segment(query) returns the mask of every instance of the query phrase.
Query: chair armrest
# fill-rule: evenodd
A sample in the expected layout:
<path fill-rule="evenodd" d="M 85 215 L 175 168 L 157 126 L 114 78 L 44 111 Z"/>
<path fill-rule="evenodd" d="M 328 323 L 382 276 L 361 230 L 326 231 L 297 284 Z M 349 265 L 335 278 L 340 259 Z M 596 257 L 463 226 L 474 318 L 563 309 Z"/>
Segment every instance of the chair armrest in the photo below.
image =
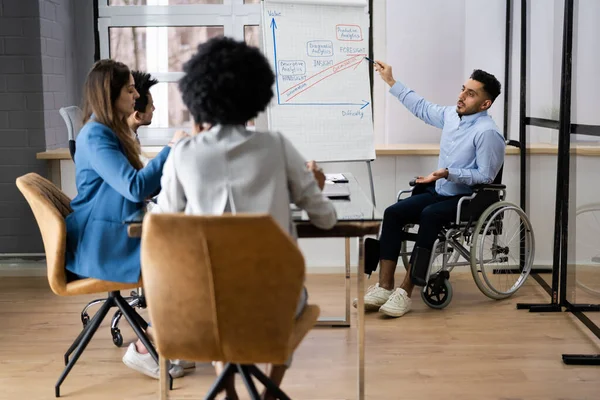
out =
<path fill-rule="evenodd" d="M 411 189 L 400 190 L 397 195 L 396 200 L 399 201 L 401 200 L 401 196 L 404 194 L 411 194 L 414 188 L 409 188 Z"/>
<path fill-rule="evenodd" d="M 289 344 L 290 354 L 297 348 L 302 341 L 306 335 L 315 325 L 317 321 L 320 314 L 320 308 L 315 305 L 307 305 L 301 314 L 297 318 L 295 322 Z"/>
<path fill-rule="evenodd" d="M 473 186 L 472 189 L 475 192 L 483 190 L 494 190 L 498 191 L 506 189 L 506 185 L 502 184 L 479 184 Z"/>
<path fill-rule="evenodd" d="M 474 193 L 468 196 L 462 196 L 459 200 L 457 207 L 456 217 L 455 220 L 455 224 L 458 225 L 460 224 L 462 208 L 462 206 L 465 201 L 470 201 L 472 200 L 476 197 L 477 193 L 474 189 Z"/>

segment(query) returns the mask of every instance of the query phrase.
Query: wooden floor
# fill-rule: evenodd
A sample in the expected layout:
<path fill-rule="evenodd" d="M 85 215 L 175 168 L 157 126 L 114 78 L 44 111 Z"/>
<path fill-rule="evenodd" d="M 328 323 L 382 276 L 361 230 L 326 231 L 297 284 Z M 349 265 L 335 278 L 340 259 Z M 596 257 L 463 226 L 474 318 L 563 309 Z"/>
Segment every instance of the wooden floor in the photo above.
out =
<path fill-rule="evenodd" d="M 366 316 L 366 398 L 371 399 L 496 399 L 501 400 L 600 399 L 600 367 L 566 366 L 561 361 L 561 353 L 600 353 L 600 343 L 569 313 L 536 314 L 514 309 L 517 302 L 547 302 L 548 298 L 532 278 L 512 299 L 498 302 L 488 299 L 478 291 L 468 271 L 453 273 L 454 300 L 447 309 L 440 311 L 427 308 L 417 295 L 414 300 L 414 311 L 399 319 L 386 319 L 376 313 Z M 51 293 L 44 278 L 0 278 L 0 398 L 15 400 L 53 399 L 54 384 L 63 367 L 62 356 L 81 328 L 79 314 L 83 305 L 92 298 L 59 298 Z M 355 312 L 352 308 L 353 328 L 317 328 L 309 334 L 295 355 L 294 363 L 284 382 L 283 388 L 293 399 L 356 399 L 356 349 Z M 157 382 L 128 369 L 120 362 L 125 349 L 112 345 L 107 320 L 61 388 L 63 397 L 70 399 L 157 399 Z M 308 281 L 311 302 L 321 306 L 325 315 L 341 314 L 343 310 L 343 281 L 341 276 L 310 275 Z M 214 378 L 210 365 L 198 364 L 195 372 L 175 381 L 172 399 L 201 399 Z M 123 320 L 122 325 L 126 342 L 133 340 L 134 336 Z M 598 324 L 600 318 L 589 313 Z M 368 284 L 376 282 L 374 276 Z M 594 302 L 600 302 L 597 294 Z"/>

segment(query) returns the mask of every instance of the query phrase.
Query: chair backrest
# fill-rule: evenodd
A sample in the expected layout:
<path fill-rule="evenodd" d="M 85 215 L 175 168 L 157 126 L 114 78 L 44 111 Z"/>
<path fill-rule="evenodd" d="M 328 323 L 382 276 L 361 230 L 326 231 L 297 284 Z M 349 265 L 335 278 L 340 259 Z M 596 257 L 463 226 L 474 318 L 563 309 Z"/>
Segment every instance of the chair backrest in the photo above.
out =
<path fill-rule="evenodd" d="M 16 185 L 28 202 L 40 229 L 46 255 L 48 280 L 52 291 L 58 295 L 64 295 L 66 290 L 65 252 L 66 246 L 66 230 L 65 217 L 71 213 L 70 200 L 64 193 L 48 180 L 34 173 L 29 173 L 16 179 Z"/>
<path fill-rule="evenodd" d="M 493 184 L 500 184 L 502 183 L 502 179 L 503 171 L 504 164 L 503 164 L 493 182 Z M 514 147 L 521 148 L 521 146 L 520 142 L 513 140 L 505 140 L 506 146 L 510 146 Z"/>
<path fill-rule="evenodd" d="M 68 136 L 69 142 L 69 148 L 72 160 L 74 158 L 75 150 L 75 140 L 77 135 L 81 129 L 83 125 L 83 112 L 79 107 L 75 106 L 69 106 L 60 108 L 59 112 L 64 120 L 67 127 Z"/>
<path fill-rule="evenodd" d="M 153 325 L 156 344 L 161 356 L 199 361 L 224 361 L 243 364 L 256 363 L 284 363 L 292 350 L 290 345 L 296 310 L 304 280 L 305 269 L 303 257 L 295 242 L 267 214 L 245 214 L 214 216 L 193 216 L 178 214 L 148 214 L 143 222 L 142 245 L 142 273 L 150 317 Z"/>

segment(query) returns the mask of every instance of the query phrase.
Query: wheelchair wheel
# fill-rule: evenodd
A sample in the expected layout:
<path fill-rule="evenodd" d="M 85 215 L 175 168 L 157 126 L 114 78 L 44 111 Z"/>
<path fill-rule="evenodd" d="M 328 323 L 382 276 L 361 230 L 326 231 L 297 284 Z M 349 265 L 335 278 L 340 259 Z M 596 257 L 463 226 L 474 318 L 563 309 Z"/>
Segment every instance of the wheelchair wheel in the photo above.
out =
<path fill-rule="evenodd" d="M 533 230 L 530 222 L 524 211 L 515 204 L 503 201 L 494 204 L 487 208 L 480 217 L 473 232 L 470 249 L 471 259 L 471 271 L 476 284 L 485 295 L 493 299 L 503 299 L 512 295 L 523 285 L 531 270 L 534 258 L 535 246 Z"/>
<path fill-rule="evenodd" d="M 448 279 L 448 275 L 447 270 L 438 274 L 432 276 L 429 280 L 427 285 L 421 291 L 421 297 L 425 303 L 431 308 L 438 309 L 443 309 L 451 302 L 453 294 L 452 287 Z"/>

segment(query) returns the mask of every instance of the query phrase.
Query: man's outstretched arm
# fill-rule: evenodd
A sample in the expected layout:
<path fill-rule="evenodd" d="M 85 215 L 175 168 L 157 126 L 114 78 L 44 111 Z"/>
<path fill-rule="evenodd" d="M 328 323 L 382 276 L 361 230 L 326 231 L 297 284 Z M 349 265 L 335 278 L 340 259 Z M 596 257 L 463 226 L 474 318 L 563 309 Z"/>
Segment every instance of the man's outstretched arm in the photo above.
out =
<path fill-rule="evenodd" d="M 391 87 L 390 92 L 394 96 L 414 115 L 428 124 L 442 129 L 444 124 L 444 115 L 447 107 L 442 106 L 429 102 L 422 97 L 393 78 L 392 71 L 392 67 L 380 61 L 376 61 L 375 67 L 384 81 Z"/>

